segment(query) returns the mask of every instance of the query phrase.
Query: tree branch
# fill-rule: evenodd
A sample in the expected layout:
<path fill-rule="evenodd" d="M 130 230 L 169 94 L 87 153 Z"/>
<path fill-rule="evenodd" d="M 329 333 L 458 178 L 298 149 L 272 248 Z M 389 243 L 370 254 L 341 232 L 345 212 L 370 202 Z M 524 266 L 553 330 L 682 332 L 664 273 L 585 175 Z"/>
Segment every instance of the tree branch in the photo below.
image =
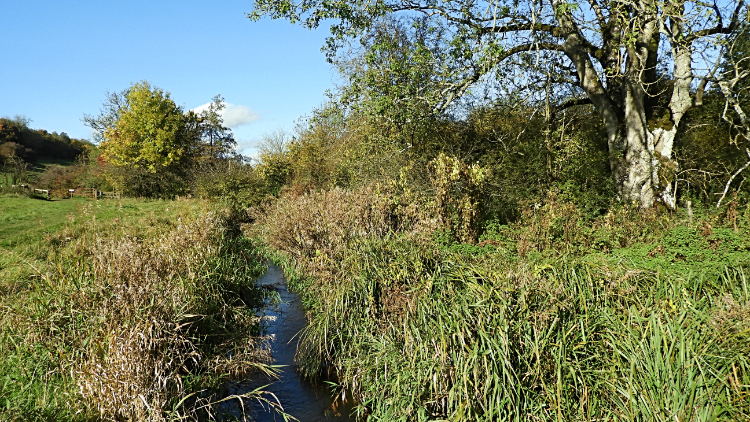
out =
<path fill-rule="evenodd" d="M 716 205 L 716 208 L 719 208 L 728 191 L 730 185 L 735 178 L 737 176 L 750 165 L 750 161 L 748 161 L 740 168 L 733 174 L 731 176 L 727 182 L 725 186 L 724 190 L 721 196 Z M 750 149 L 746 149 L 746 153 L 750 159 Z"/>
<path fill-rule="evenodd" d="M 729 26 L 725 27 L 720 19 L 718 26 L 697 31 L 685 36 L 685 42 L 690 43 L 697 39 L 712 35 L 721 34 L 729 34 L 735 30 L 739 24 L 741 10 L 744 5 L 744 0 L 740 0 L 732 15 L 732 19 Z"/>
<path fill-rule="evenodd" d="M 592 100 L 589 97 L 583 98 L 572 99 L 567 101 L 554 109 L 550 116 L 550 121 L 554 120 L 556 116 L 559 112 L 563 111 L 569 108 L 582 105 L 593 104 Z"/>
<path fill-rule="evenodd" d="M 493 59 L 491 63 L 486 63 L 480 67 L 475 67 L 471 75 L 464 79 L 460 82 L 449 85 L 441 91 L 441 96 L 446 99 L 434 107 L 434 112 L 444 112 L 450 105 L 454 101 L 461 96 L 489 70 L 495 65 L 516 54 L 527 51 L 541 51 L 543 50 L 564 52 L 564 46 L 552 43 L 528 43 L 520 45 L 505 51 Z"/>

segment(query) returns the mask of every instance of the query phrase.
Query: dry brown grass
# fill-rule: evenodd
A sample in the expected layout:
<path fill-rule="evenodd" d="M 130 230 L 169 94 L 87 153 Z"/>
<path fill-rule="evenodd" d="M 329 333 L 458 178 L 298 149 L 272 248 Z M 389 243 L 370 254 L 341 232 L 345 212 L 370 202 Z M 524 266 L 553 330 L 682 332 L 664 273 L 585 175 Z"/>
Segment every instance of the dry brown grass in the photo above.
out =
<path fill-rule="evenodd" d="M 118 228 L 91 219 L 80 225 L 71 223 L 61 235 L 52 237 L 60 249 L 52 255 L 54 270 L 38 276 L 37 282 L 28 288 L 28 295 L 7 303 L 1 324 L 15 343 L 0 344 L 4 350 L 19 354 L 43 353 L 50 361 L 48 379 L 59 378 L 74 386 L 68 408 L 72 414 L 89 415 L 102 420 L 157 421 L 179 419 L 198 419 L 211 413 L 210 403 L 221 399 L 221 386 L 231 379 L 241 379 L 256 370 L 269 371 L 270 355 L 266 343 L 257 336 L 259 319 L 255 310 L 262 302 L 262 295 L 251 282 L 262 270 L 258 258 L 246 249 L 247 243 L 227 233 L 228 222 L 222 213 L 206 209 L 198 213 L 180 214 L 174 221 L 168 217 L 147 229 L 142 227 L 153 215 L 132 224 L 136 230 L 131 230 L 121 220 Z"/>
<path fill-rule="evenodd" d="M 392 233 L 400 233 L 411 238 L 427 241 L 431 233 L 438 229 L 439 221 L 430 215 L 431 206 L 420 195 L 393 185 L 383 185 L 377 183 L 353 190 L 345 190 L 337 188 L 327 191 L 310 193 L 298 196 L 286 196 L 260 210 L 255 210 L 256 224 L 254 229 L 263 231 L 253 234 L 262 236 L 273 248 L 289 254 L 300 265 L 304 264 L 307 272 L 328 279 L 332 276 L 329 271 L 331 262 L 341 262 L 352 248 L 352 242 L 370 239 L 380 239 Z"/>

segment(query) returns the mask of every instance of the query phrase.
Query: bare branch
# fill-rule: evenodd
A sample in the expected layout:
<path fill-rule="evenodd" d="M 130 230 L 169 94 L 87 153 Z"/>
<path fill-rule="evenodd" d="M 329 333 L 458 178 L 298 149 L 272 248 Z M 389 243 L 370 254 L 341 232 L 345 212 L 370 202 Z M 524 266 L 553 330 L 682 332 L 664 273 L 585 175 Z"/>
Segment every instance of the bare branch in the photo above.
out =
<path fill-rule="evenodd" d="M 734 173 L 730 177 L 726 184 L 723 192 L 721 196 L 716 205 L 716 208 L 719 208 L 728 191 L 730 185 L 735 178 L 745 169 L 750 166 L 750 161 L 748 161 L 740 168 Z M 745 148 L 746 153 L 750 160 L 750 149 Z"/>

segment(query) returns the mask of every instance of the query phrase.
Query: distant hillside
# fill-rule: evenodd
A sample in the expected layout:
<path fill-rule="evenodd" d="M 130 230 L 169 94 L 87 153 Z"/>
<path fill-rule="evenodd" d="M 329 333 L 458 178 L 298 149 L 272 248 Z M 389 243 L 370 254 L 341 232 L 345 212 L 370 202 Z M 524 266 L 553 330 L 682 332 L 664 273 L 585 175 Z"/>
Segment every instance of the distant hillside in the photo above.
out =
<path fill-rule="evenodd" d="M 73 160 L 83 152 L 94 146 L 87 140 L 70 138 L 66 133 L 48 132 L 42 129 L 32 129 L 28 127 L 28 121 L 18 117 L 13 119 L 7 118 L 0 118 L 0 163 L 5 162 L 9 157 L 16 156 L 27 162 L 35 162 L 42 157 L 63 160 Z"/>

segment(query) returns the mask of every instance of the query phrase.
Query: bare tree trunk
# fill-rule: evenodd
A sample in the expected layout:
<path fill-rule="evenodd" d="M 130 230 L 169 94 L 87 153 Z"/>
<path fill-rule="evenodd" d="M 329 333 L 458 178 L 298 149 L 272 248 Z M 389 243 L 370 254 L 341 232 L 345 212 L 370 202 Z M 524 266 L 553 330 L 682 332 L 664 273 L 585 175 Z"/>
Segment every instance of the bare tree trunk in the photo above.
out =
<path fill-rule="evenodd" d="M 677 167 L 672 155 L 672 150 L 676 133 L 676 126 L 669 130 L 661 128 L 650 130 L 644 125 L 638 124 L 632 120 L 644 114 L 644 103 L 635 101 L 628 97 L 629 106 L 628 114 L 634 114 L 630 120 L 626 119 L 620 126 L 623 133 L 616 133 L 609 137 L 623 139 L 619 144 L 621 148 L 610 148 L 610 164 L 621 201 L 635 201 L 643 208 L 648 208 L 658 201 L 671 208 L 675 207 L 674 187 L 672 174 Z"/>

